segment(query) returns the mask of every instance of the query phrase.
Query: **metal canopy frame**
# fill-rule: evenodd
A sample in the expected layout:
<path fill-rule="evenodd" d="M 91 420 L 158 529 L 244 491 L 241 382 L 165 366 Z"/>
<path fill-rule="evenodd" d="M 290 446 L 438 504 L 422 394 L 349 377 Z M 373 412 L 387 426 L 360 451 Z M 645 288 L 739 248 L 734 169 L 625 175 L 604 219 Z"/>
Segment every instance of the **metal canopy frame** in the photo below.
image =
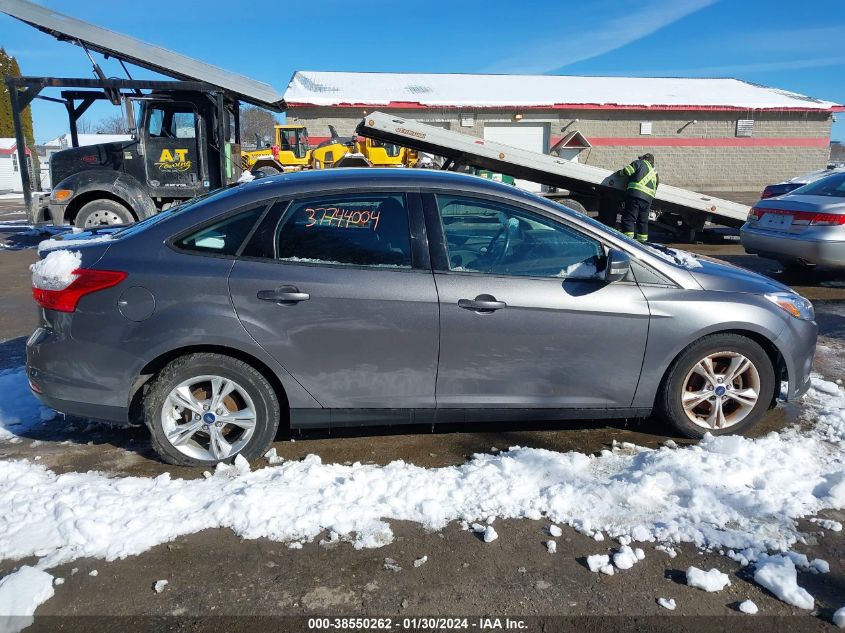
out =
<path fill-rule="evenodd" d="M 217 129 L 218 143 L 222 145 L 225 134 L 225 111 L 227 98 L 233 106 L 236 142 L 240 142 L 239 109 L 239 99 L 218 86 L 198 81 L 66 78 L 28 77 L 5 77 L 5 83 L 9 91 L 11 103 L 19 165 L 22 165 L 21 176 L 25 210 L 31 214 L 32 196 L 32 183 L 26 157 L 26 147 L 20 113 L 36 98 L 65 105 L 68 115 L 72 146 L 78 147 L 77 121 L 92 104 L 99 100 L 119 101 L 122 97 L 141 96 L 141 90 L 172 92 L 177 91 L 205 93 L 214 98 L 217 111 Z M 39 94 L 46 88 L 86 88 L 90 90 L 62 90 L 60 99 Z M 221 145 L 219 162 L 221 182 L 226 182 L 226 166 Z M 132 90 L 135 94 L 122 94 L 120 90 Z"/>

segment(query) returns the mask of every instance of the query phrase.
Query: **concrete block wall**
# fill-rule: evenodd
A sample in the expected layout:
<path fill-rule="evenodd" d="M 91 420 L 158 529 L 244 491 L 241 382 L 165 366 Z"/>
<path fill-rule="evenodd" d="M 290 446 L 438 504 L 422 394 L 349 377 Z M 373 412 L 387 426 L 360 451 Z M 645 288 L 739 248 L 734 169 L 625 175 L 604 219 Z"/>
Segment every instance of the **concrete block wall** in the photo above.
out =
<path fill-rule="evenodd" d="M 662 182 L 690 189 L 706 191 L 757 191 L 770 184 L 825 166 L 829 158 L 828 144 L 832 123 L 831 113 L 796 112 L 666 111 L 608 110 L 551 110 L 534 109 L 521 111 L 523 124 L 545 124 L 551 140 L 578 129 L 587 139 L 612 139 L 624 144 L 597 145 L 580 153 L 579 162 L 614 170 L 618 169 L 646 151 L 654 154 Z M 438 123 L 458 132 L 483 138 L 485 125 L 491 123 L 511 123 L 516 110 L 429 109 L 390 109 L 397 116 Z M 360 108 L 314 107 L 293 107 L 288 110 L 288 121 L 307 125 L 311 136 L 328 136 L 328 125 L 333 124 L 341 135 L 350 135 L 368 110 Z M 816 139 L 819 145 L 799 146 L 787 142 L 758 146 L 742 146 L 736 136 L 737 119 L 754 119 L 753 139 Z M 470 127 L 460 126 L 460 114 L 468 112 L 474 114 L 474 124 Z M 695 139 L 724 139 L 726 146 L 714 146 L 697 144 Z M 652 135 L 640 135 L 640 122 L 652 122 Z M 680 144 L 665 145 L 666 140 Z"/>

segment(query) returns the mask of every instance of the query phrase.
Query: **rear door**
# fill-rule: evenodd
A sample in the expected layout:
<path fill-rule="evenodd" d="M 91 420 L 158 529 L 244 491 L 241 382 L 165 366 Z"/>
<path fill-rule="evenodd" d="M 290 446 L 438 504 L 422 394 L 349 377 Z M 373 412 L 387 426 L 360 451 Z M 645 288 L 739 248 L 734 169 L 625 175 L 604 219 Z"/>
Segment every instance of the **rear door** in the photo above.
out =
<path fill-rule="evenodd" d="M 605 253 L 601 243 L 576 228 L 505 201 L 464 195 L 424 194 L 431 243 L 441 242 L 441 248 L 431 252 L 441 304 L 441 351 L 437 382 L 437 407 L 572 408 L 623 408 L 631 406 L 641 370 L 649 323 L 649 309 L 643 293 L 635 282 L 606 283 L 602 278 Z"/>
<path fill-rule="evenodd" d="M 230 292 L 240 320 L 251 336 L 308 390 L 326 408 L 434 408 L 438 349 L 438 300 L 425 246 L 417 241 L 424 238 L 424 224 L 418 194 L 389 191 L 353 192 L 301 198 L 276 204 L 259 225 L 230 274 Z M 409 226 L 416 226 L 413 239 Z"/>

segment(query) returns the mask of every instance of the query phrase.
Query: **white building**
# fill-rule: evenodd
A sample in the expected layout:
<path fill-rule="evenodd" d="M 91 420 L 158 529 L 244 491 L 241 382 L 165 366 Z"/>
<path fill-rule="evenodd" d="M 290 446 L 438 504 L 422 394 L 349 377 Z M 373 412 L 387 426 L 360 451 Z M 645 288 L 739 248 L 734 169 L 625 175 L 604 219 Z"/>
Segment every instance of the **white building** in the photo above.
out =
<path fill-rule="evenodd" d="M 14 138 L 0 138 L 0 193 L 5 192 L 22 192 L 21 170 L 21 166 L 19 165 L 16 142 Z M 27 147 L 26 152 L 28 158 L 30 154 L 30 151 Z"/>
<path fill-rule="evenodd" d="M 43 190 L 49 190 L 52 186 L 50 179 L 49 165 L 50 159 L 55 152 L 72 147 L 71 138 L 71 134 L 67 133 L 49 141 L 38 148 L 41 150 L 40 159 L 40 169 L 41 185 Z M 131 135 L 125 134 L 78 134 L 78 138 L 79 146 L 88 146 L 103 143 L 108 143 L 128 141 L 132 139 Z"/>

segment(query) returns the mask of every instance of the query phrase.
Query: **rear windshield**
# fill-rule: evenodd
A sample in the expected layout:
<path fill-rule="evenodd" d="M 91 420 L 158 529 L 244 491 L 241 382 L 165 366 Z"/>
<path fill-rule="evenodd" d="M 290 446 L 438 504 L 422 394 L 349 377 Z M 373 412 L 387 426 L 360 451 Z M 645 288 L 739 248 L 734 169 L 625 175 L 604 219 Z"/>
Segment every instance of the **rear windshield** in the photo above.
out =
<path fill-rule="evenodd" d="M 845 198 L 845 173 L 838 173 L 818 180 L 793 190 L 790 195 L 812 195 Z"/>
<path fill-rule="evenodd" d="M 219 199 L 231 194 L 238 185 L 238 182 L 222 188 L 216 189 L 199 196 L 190 199 L 176 206 L 170 208 L 157 214 L 119 230 L 113 234 L 113 238 L 122 238 L 142 231 L 173 215 L 178 214 L 195 207 L 201 203 L 211 202 Z"/>

